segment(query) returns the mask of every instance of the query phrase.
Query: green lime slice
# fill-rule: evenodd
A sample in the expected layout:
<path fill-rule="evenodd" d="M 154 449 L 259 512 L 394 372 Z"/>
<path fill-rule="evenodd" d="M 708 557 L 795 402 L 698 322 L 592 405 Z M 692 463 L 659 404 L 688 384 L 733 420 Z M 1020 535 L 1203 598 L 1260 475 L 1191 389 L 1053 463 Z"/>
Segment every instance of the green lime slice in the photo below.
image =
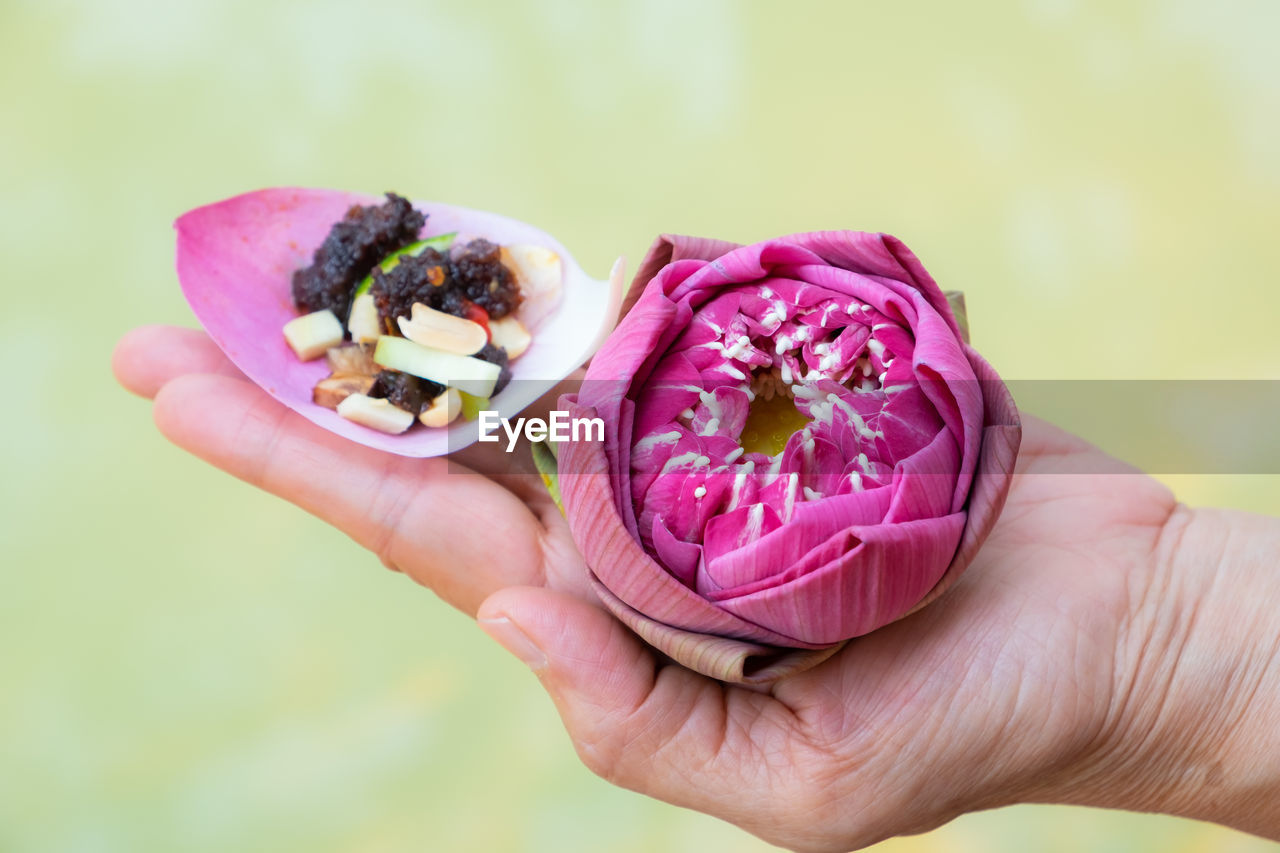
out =
<path fill-rule="evenodd" d="M 540 475 L 545 487 L 562 514 L 564 514 L 564 509 L 558 483 L 558 461 L 555 455 L 553 443 L 542 441 L 530 443 L 534 464 Z"/>
<path fill-rule="evenodd" d="M 461 413 L 463 418 L 467 420 L 478 420 L 479 412 L 490 408 L 491 403 L 490 398 L 478 396 L 459 390 L 459 395 L 461 399 Z"/>
<path fill-rule="evenodd" d="M 448 251 L 454 241 L 457 232 L 450 232 L 413 243 L 390 254 L 378 264 L 383 273 L 388 272 L 398 264 L 403 256 L 415 256 L 419 255 L 429 248 L 443 253 Z M 358 297 L 368 291 L 371 286 L 373 277 L 371 273 L 364 278 L 355 291 L 354 296 Z"/>

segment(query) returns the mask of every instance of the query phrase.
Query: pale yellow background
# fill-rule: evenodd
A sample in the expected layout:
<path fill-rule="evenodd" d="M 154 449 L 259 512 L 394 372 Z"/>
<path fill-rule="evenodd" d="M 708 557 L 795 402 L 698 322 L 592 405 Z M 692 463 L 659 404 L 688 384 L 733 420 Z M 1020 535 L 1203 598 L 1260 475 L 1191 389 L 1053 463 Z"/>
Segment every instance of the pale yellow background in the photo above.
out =
<path fill-rule="evenodd" d="M 471 624 L 319 522 L 184 455 L 154 432 L 146 405 L 112 385 L 107 354 L 122 331 L 141 322 L 192 323 L 172 273 L 172 219 L 185 209 L 248 189 L 291 184 L 403 193 L 499 211 L 544 226 L 601 276 L 618 252 L 636 261 L 658 231 L 681 231 L 747 241 L 807 228 L 846 227 L 891 231 L 908 242 L 944 286 L 967 290 L 975 342 L 1008 377 L 1279 377 L 1280 4 L 1253 2 L 759 3 L 702 2 L 572 3 L 4 0 L 0 5 L 0 348 L 5 378 L 0 448 L 0 851 L 754 851 L 766 845 L 713 819 L 612 789 L 581 768 L 537 682 Z M 892 851 L 1262 851 L 1257 839 L 1174 819 L 1040 806 L 968 816 L 930 835 L 885 844 Z M 1280 513 L 1275 477 L 1172 478 L 1187 499 Z"/>

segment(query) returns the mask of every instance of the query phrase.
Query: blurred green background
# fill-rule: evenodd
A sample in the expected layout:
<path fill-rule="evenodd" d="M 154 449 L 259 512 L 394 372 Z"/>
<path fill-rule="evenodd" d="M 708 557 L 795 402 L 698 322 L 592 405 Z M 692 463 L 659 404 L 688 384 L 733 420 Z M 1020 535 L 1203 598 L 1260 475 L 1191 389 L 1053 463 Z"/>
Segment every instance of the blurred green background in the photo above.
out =
<path fill-rule="evenodd" d="M 886 230 L 906 240 L 945 287 L 965 289 L 976 343 L 1007 377 L 1278 377 L 1280 182 L 1280 7 L 1276 3 L 1027 1 L 974 4 L 647 2 L 447 3 L 115 0 L 4 0 L 0 5 L 0 245 L 6 281 L 0 350 L 14 370 L 0 425 L 0 851 L 703 851 L 771 849 L 720 821 L 613 789 L 581 768 L 536 680 L 460 616 L 316 520 L 178 452 L 153 430 L 147 405 L 114 386 L 107 364 L 114 340 L 135 323 L 193 323 L 173 276 L 171 219 L 188 208 L 261 186 L 300 185 L 401 193 L 499 211 L 548 229 L 600 277 L 619 252 L 636 262 L 655 234 L 672 230 L 745 241 L 820 227 Z M 1166 818 L 1053 807 L 1021 807 L 965 817 L 929 835 L 885 843 L 883 851 L 1262 850 L 1264 843 L 1223 829 Z M 1168 477 L 1186 500 L 1280 513 L 1276 477 Z"/>

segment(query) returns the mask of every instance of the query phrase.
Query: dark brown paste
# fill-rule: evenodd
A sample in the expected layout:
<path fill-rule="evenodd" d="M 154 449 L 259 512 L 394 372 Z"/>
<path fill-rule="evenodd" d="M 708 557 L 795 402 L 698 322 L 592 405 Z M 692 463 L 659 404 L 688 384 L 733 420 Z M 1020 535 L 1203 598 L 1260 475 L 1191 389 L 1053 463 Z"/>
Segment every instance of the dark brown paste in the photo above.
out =
<path fill-rule="evenodd" d="M 332 311 L 345 326 L 348 317 L 354 290 L 378 263 L 391 253 L 415 241 L 427 218 L 406 199 L 389 191 L 384 205 L 352 206 L 343 219 L 336 223 L 314 255 L 312 265 L 294 272 L 292 279 L 292 295 L 295 306 L 304 314 L 327 309 Z"/>
<path fill-rule="evenodd" d="M 392 405 L 416 415 L 437 396 L 445 391 L 445 386 L 432 381 L 391 369 L 383 369 L 376 376 L 372 387 L 366 394 L 370 397 L 387 399 Z"/>
<path fill-rule="evenodd" d="M 453 283 L 447 256 L 429 247 L 418 256 L 404 256 L 388 273 L 375 268 L 370 290 L 383 327 L 394 334 L 400 333 L 394 321 L 400 317 L 410 318 L 413 303 L 421 303 L 433 309 L 458 316 L 466 317 L 465 294 Z"/>
<path fill-rule="evenodd" d="M 500 246 L 484 239 L 474 239 L 455 251 L 452 258 L 452 271 L 454 279 L 467 298 L 481 307 L 494 319 L 505 317 L 519 305 L 520 297 L 514 275 L 500 260 Z"/>
<path fill-rule="evenodd" d="M 498 365 L 500 369 L 500 373 L 496 381 L 492 394 L 497 395 L 508 383 L 512 377 L 512 373 L 509 367 L 509 358 L 506 350 L 489 342 L 479 351 L 475 353 L 472 357 Z"/>
<path fill-rule="evenodd" d="M 371 289 L 381 322 L 394 332 L 394 319 L 400 317 L 410 317 L 413 303 L 421 303 L 439 311 L 475 320 L 471 304 L 479 306 L 490 319 L 499 319 L 506 316 L 519 305 L 520 296 L 515 276 L 500 260 L 500 247 L 484 239 L 476 239 L 456 248 L 450 256 L 430 248 L 415 256 L 403 256 L 390 271 L 374 268 Z"/>

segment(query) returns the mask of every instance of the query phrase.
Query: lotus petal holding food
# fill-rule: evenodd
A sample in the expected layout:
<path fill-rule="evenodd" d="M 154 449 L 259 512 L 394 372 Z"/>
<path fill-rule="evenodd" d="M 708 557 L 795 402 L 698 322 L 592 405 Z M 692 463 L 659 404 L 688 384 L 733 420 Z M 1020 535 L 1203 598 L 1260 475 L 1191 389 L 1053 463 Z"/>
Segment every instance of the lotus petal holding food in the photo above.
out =
<path fill-rule="evenodd" d="M 572 417 L 600 417 L 605 423 L 605 441 L 567 443 L 559 448 L 558 485 L 573 536 L 588 562 L 593 587 L 605 604 L 647 642 L 691 669 L 728 681 L 765 682 L 818 664 L 848 640 L 899 619 L 938 596 L 969 563 L 996 520 L 1009 486 L 1021 434 L 1018 412 L 997 373 L 970 346 L 948 299 L 906 246 L 886 234 L 818 231 L 745 246 L 688 237 L 662 237 L 651 249 L 624 304 L 625 317 L 594 358 L 579 393 L 561 399 Z"/>
<path fill-rule="evenodd" d="M 274 188 L 244 194 L 191 210 L 177 220 L 177 271 L 184 295 L 208 334 L 243 373 L 280 401 L 322 427 L 357 442 L 400 455 L 415 457 L 442 455 L 477 440 L 475 423 L 459 420 L 446 428 L 413 430 L 396 436 L 370 429 L 313 402 L 313 389 L 329 372 L 324 360 L 303 362 L 287 345 L 280 329 L 299 314 L 290 297 L 292 272 L 309 264 L 331 228 L 353 206 L 379 203 L 373 196 L 326 189 Z M 514 382 L 492 399 L 492 406 L 505 416 L 519 411 L 587 360 L 616 318 L 620 286 L 590 278 L 554 237 L 528 224 L 493 213 L 435 202 L 415 202 L 413 206 L 427 216 L 422 238 L 453 232 L 470 237 L 484 237 L 503 246 L 515 244 L 561 259 L 561 286 L 525 293 L 518 316 L 535 334 L 519 361 L 512 365 Z"/>

